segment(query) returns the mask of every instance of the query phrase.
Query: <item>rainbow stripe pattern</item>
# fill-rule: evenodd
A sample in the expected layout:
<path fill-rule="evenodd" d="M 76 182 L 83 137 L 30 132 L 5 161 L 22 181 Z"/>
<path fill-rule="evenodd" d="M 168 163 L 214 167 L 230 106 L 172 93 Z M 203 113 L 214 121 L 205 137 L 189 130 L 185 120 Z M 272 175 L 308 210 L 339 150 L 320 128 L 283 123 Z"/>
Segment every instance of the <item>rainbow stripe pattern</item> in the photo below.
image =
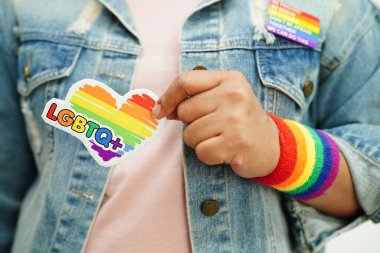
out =
<path fill-rule="evenodd" d="M 340 162 L 339 149 L 331 137 L 322 131 L 313 129 L 293 121 L 279 118 L 273 115 L 269 115 L 274 121 L 278 127 L 281 155 L 276 169 L 269 175 L 265 177 L 255 178 L 254 180 L 262 184 L 270 186 L 291 196 L 301 201 L 305 201 L 316 198 L 323 195 L 336 179 L 339 170 Z"/>
<path fill-rule="evenodd" d="M 271 0 L 268 11 L 268 17 L 266 26 L 268 31 L 285 38 L 308 47 L 313 48 L 318 48 L 318 40 L 320 36 L 320 21 L 318 18 L 294 8 L 285 5 L 275 0 Z"/>
<path fill-rule="evenodd" d="M 132 90 L 122 97 L 105 84 L 91 79 L 84 79 L 71 86 L 65 100 L 54 98 L 47 103 L 41 116 L 45 122 L 70 134 L 81 140 L 94 159 L 102 166 L 109 167 L 115 165 L 136 149 L 140 145 L 156 134 L 161 122 L 155 119 L 150 115 L 157 98 L 155 94 L 146 89 L 142 89 Z"/>
<path fill-rule="evenodd" d="M 71 96 L 70 101 L 72 109 L 77 112 L 99 123 L 112 129 L 115 135 L 119 136 L 122 138 L 124 149 L 118 152 L 114 152 L 116 156 L 120 155 L 121 156 L 126 152 L 133 150 L 137 144 L 141 144 L 145 139 L 151 137 L 156 129 L 157 130 L 158 121 L 151 116 L 152 107 L 154 106 L 155 102 L 149 95 L 144 93 L 140 95 L 134 94 L 123 103 L 119 109 L 116 99 L 105 89 L 98 85 L 85 84 L 83 87 L 81 87 Z M 99 151 L 101 156 L 107 152 L 99 148 L 101 147 L 93 142 L 93 149 Z"/>

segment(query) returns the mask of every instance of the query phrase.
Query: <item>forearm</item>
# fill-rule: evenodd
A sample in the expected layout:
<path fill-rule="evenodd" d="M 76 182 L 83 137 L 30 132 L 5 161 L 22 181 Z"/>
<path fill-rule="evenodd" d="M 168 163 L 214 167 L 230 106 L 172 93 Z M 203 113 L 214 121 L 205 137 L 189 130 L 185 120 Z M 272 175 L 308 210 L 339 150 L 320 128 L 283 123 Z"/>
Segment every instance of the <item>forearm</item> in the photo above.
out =
<path fill-rule="evenodd" d="M 340 166 L 338 174 L 336 179 L 329 189 L 327 190 L 325 194 L 317 198 L 303 202 L 314 207 L 319 210 L 325 213 L 338 217 L 353 217 L 360 212 L 360 207 L 357 199 L 355 193 L 351 175 L 348 165 L 343 155 L 340 153 Z"/>

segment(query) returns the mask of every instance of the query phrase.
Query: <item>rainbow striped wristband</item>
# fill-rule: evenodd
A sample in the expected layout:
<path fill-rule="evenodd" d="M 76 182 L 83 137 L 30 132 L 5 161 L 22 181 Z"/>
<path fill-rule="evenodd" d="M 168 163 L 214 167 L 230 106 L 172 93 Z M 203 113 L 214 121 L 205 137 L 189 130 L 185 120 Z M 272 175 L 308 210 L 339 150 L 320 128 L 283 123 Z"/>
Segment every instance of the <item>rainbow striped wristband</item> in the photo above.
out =
<path fill-rule="evenodd" d="M 293 121 L 279 118 L 273 115 L 269 115 L 274 121 L 278 128 L 281 155 L 277 166 L 273 172 L 269 175 L 264 177 L 254 178 L 254 180 L 262 184 L 270 186 L 291 196 L 301 201 L 305 201 L 316 198 L 324 194 L 333 183 L 337 176 L 339 170 L 340 162 L 339 148 L 333 140 L 327 134 L 322 131 L 313 129 Z"/>

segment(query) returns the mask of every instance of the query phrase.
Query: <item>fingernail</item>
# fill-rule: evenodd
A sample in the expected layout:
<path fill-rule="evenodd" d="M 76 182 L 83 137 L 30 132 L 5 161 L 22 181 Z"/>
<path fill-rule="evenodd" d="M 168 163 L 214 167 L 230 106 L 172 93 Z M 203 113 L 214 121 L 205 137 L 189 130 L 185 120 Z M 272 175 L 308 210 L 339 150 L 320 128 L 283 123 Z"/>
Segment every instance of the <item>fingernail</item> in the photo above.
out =
<path fill-rule="evenodd" d="M 152 109 L 152 110 L 151 114 L 153 118 L 158 119 L 158 117 L 161 111 L 161 105 L 157 103 L 156 103 Z"/>

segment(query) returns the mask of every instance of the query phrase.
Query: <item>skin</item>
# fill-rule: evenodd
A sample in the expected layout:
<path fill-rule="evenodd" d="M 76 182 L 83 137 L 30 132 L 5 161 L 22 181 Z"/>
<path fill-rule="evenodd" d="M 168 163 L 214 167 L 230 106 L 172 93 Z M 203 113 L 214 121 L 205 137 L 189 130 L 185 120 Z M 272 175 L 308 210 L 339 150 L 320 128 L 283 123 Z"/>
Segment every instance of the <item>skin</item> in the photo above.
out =
<path fill-rule="evenodd" d="M 232 71 L 213 71 L 197 70 L 183 73 L 176 78 L 163 95 L 159 98 L 151 114 L 159 119 L 164 117 L 182 121 L 186 127 L 183 134 L 184 142 L 189 146 L 195 149 L 198 159 L 209 165 L 215 165 L 224 163 L 230 164 L 234 172 L 241 177 L 250 178 L 267 176 L 276 168 L 280 155 L 280 150 L 277 127 L 273 121 L 264 111 L 246 79 L 240 72 Z M 339 217 L 354 217 L 361 211 L 356 198 L 349 169 L 344 158 L 341 154 L 340 170 L 336 179 L 333 184 L 323 196 L 316 198 L 305 203 L 325 213 Z"/>

